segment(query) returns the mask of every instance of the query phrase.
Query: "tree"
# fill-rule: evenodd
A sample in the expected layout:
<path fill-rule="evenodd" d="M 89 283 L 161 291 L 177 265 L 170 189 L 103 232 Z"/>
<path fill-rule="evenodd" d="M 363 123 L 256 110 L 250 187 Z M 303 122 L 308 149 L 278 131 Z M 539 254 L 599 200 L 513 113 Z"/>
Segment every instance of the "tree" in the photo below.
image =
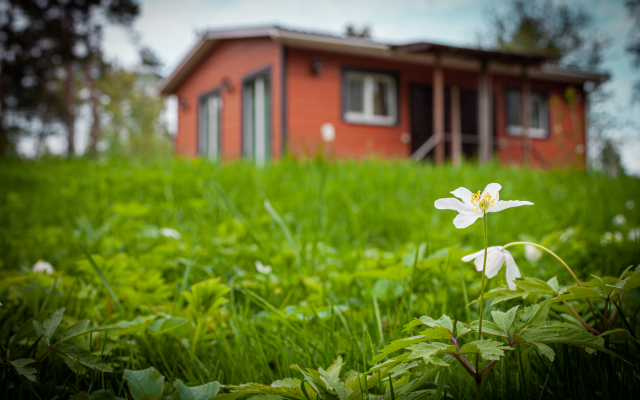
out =
<path fill-rule="evenodd" d="M 127 26 L 138 15 L 139 8 L 135 0 L 46 0 L 42 1 L 24 0 L 7 0 L 0 9 L 0 111 L 0 155 L 9 151 L 13 137 L 19 134 L 30 121 L 38 120 L 41 131 L 50 130 L 53 123 L 62 124 L 67 132 L 69 156 L 74 153 L 74 131 L 78 86 L 77 73 L 91 66 L 101 56 L 100 47 L 101 43 L 100 28 L 102 19 Z"/>
<path fill-rule="evenodd" d="M 345 29 L 345 34 L 347 37 L 366 38 L 371 38 L 371 27 L 367 25 L 363 26 L 362 29 L 358 30 L 353 24 L 348 24 Z"/>
<path fill-rule="evenodd" d="M 505 10 L 493 9 L 487 14 L 488 25 L 487 29 L 479 34 L 479 46 L 529 52 L 545 53 L 550 56 L 559 58 L 559 63 L 564 66 L 593 71 L 598 71 L 602 62 L 602 53 L 608 44 L 610 40 L 595 29 L 593 19 L 589 13 L 580 7 L 563 4 L 557 4 L 551 0 L 536 1 L 516 0 L 510 0 Z"/>
<path fill-rule="evenodd" d="M 566 67 L 602 73 L 603 54 L 611 40 L 596 29 L 592 16 L 583 7 L 554 2 L 553 0 L 532 1 L 520 0 L 510 0 L 504 8 L 490 10 L 487 14 L 487 28 L 477 36 L 479 47 L 545 54 L 556 60 L 558 64 Z M 603 106 L 613 97 L 612 92 L 600 85 L 593 88 L 588 88 L 589 105 L 587 118 L 589 127 L 589 153 L 591 163 L 599 164 L 601 160 L 598 155 L 603 148 L 613 149 L 613 142 L 607 138 L 608 133 L 619 123 Z"/>
<path fill-rule="evenodd" d="M 166 104 L 164 99 L 157 96 L 154 91 L 154 86 L 160 78 L 158 71 L 161 64 L 153 52 L 149 49 L 143 47 L 140 51 L 140 64 L 132 69 L 126 69 L 111 65 L 106 67 L 103 74 L 97 81 L 97 87 L 102 97 L 99 103 L 100 113 L 104 117 L 102 121 L 103 140 L 112 156 L 124 156 L 146 158 L 172 154 L 172 142 L 166 127 L 161 120 Z"/>
<path fill-rule="evenodd" d="M 634 23 L 629 34 L 629 41 L 626 50 L 633 56 L 633 66 L 636 68 L 640 67 L 640 0 L 628 0 L 626 3 L 626 7 L 628 15 L 634 22 Z M 633 103 L 640 102 L 640 79 L 634 83 L 633 92 Z"/>

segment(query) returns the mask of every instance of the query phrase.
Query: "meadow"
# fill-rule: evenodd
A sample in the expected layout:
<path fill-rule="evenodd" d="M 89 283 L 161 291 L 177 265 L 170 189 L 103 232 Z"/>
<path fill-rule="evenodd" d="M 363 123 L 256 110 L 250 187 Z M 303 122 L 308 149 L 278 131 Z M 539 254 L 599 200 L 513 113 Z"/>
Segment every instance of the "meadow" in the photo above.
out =
<path fill-rule="evenodd" d="M 482 219 L 464 230 L 453 227 L 454 211 L 436 210 L 433 202 L 461 186 L 477 192 L 493 181 L 502 184 L 501 199 L 530 200 L 534 205 L 486 215 L 489 247 L 519 241 L 536 242 L 557 253 L 581 280 L 608 299 L 591 313 L 584 296 L 565 297 L 590 326 L 607 319 L 618 336 L 603 335 L 603 347 L 574 346 L 567 340 L 550 344 L 556 357 L 544 357 L 544 349 L 525 342 L 500 359 L 482 382 L 482 399 L 631 398 L 640 392 L 640 354 L 638 345 L 640 296 L 632 273 L 640 262 L 640 178 L 622 176 L 614 180 L 598 173 L 579 171 L 541 171 L 469 163 L 456 168 L 395 161 L 332 162 L 319 158 L 304 161 L 287 158 L 259 169 L 248 163 L 215 164 L 201 160 L 173 160 L 151 163 L 116 160 L 5 160 L 0 163 L 0 336 L 2 358 L 0 392 L 2 398 L 147 399 L 171 396 L 175 399 L 219 397 L 232 400 L 259 396 L 253 400 L 312 399 L 368 399 L 473 398 L 477 385 L 458 362 L 446 369 L 425 359 L 394 370 L 375 366 L 392 358 L 380 350 L 397 340 L 418 334 L 416 318 L 448 316 L 453 322 L 478 319 L 482 274 L 460 258 L 484 248 Z M 492 305 L 491 297 L 484 300 L 483 317 L 491 322 L 492 312 L 527 306 L 538 307 L 538 301 L 558 297 L 576 282 L 564 266 L 546 253 L 525 254 L 523 245 L 510 248 L 523 277 L 532 277 L 547 285 Z M 546 302 L 543 325 L 581 327 L 563 304 Z M 486 283 L 486 291 L 495 295 L 507 292 L 504 268 Z M 56 272 L 35 273 L 33 269 L 40 259 L 50 264 Z M 433 329 L 443 324 L 422 322 Z M 603 277 L 601 289 L 593 276 Z M 30 359 L 16 366 L 15 359 Z M 146 375 L 131 375 L 143 369 Z"/>

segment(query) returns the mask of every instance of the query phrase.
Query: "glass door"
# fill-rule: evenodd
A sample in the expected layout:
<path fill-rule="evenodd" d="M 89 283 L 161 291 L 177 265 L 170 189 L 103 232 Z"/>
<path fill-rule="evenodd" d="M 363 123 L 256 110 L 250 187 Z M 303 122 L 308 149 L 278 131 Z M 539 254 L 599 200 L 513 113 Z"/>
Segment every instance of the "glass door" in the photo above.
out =
<path fill-rule="evenodd" d="M 243 89 L 243 157 L 254 160 L 259 165 L 263 165 L 270 157 L 270 93 L 269 80 L 267 75 L 261 75 L 246 82 Z"/>
<path fill-rule="evenodd" d="M 218 91 L 201 98 L 199 111 L 200 115 L 199 128 L 199 154 L 204 157 L 217 160 L 220 155 L 220 123 L 222 102 Z"/>

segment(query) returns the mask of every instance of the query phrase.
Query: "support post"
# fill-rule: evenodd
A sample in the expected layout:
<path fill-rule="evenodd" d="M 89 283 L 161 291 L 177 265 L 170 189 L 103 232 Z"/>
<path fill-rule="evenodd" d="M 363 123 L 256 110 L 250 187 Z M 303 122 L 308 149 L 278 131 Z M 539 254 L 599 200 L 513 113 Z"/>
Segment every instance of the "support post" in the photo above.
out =
<path fill-rule="evenodd" d="M 451 142 L 451 158 L 453 165 L 459 166 L 462 152 L 461 121 L 460 100 L 460 90 L 458 86 L 453 86 L 451 89 L 451 133 L 452 137 Z"/>
<path fill-rule="evenodd" d="M 522 132 L 523 156 L 523 165 L 529 165 L 531 156 L 531 143 L 529 135 L 529 131 L 531 122 L 531 90 L 530 83 L 527 71 L 527 66 L 523 64 L 522 77 L 521 104 L 522 108 L 521 112 L 522 118 Z"/>
<path fill-rule="evenodd" d="M 479 157 L 481 162 L 485 163 L 491 160 L 493 153 L 493 137 L 491 133 L 492 113 L 492 107 L 491 86 L 489 68 L 489 64 L 487 60 L 483 60 L 481 66 L 479 77 L 478 92 L 478 117 L 479 149 Z"/>
<path fill-rule="evenodd" d="M 445 126 L 444 93 L 444 76 L 440 56 L 437 56 L 434 67 L 433 78 L 433 129 L 437 142 L 435 149 L 435 161 L 438 165 L 444 163 L 445 159 L 445 151 L 444 130 Z"/>

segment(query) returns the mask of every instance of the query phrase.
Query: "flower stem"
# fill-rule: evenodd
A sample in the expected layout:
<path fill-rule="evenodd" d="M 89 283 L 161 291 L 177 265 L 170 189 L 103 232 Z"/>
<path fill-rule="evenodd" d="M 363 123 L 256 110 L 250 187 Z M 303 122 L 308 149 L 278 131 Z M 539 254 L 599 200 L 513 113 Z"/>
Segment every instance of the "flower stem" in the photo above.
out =
<path fill-rule="evenodd" d="M 557 259 L 570 273 L 579 286 L 582 286 L 581 283 L 570 267 L 559 256 L 549 249 L 541 245 L 531 242 L 524 241 L 520 242 L 515 242 L 509 243 L 501 249 L 505 249 L 508 247 L 516 245 L 526 245 L 528 244 L 539 248 L 547 252 Z M 594 325 L 597 326 L 597 317 L 591 301 L 587 297 L 587 302 L 588 302 L 592 312 L 594 320 Z"/>
<path fill-rule="evenodd" d="M 481 340 L 482 336 L 483 307 L 484 299 L 485 276 L 487 257 L 487 231 L 486 212 L 483 217 L 484 235 L 484 257 L 482 273 L 481 286 L 481 292 L 479 310 L 479 321 L 478 340 Z M 477 382 L 476 389 L 476 399 L 481 399 L 481 376 L 476 378 Z M 480 371 L 479 368 L 479 355 L 480 354 L 476 353 L 476 371 Z"/>

